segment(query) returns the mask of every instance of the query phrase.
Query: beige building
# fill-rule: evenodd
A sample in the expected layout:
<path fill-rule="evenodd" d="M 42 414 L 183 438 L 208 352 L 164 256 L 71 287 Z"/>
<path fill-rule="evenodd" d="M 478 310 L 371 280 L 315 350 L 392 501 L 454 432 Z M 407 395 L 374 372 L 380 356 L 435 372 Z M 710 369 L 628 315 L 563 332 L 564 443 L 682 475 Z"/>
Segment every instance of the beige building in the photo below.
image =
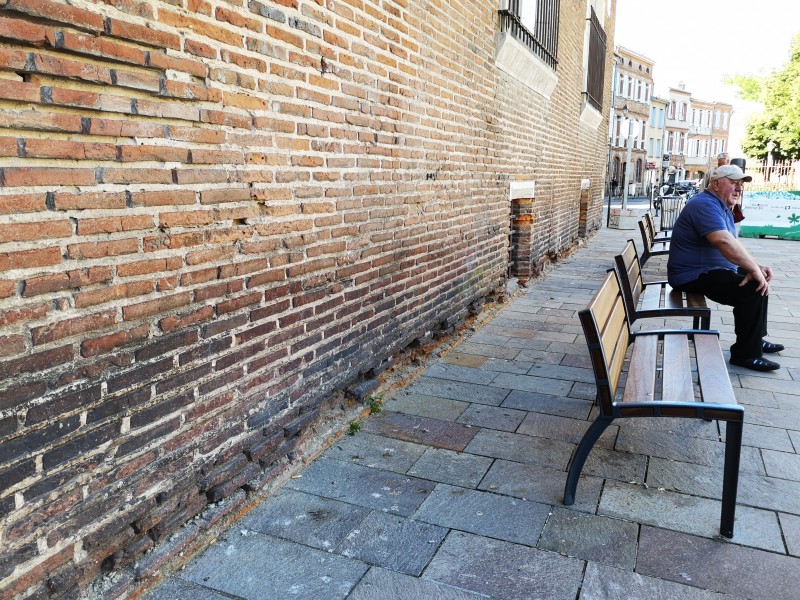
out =
<path fill-rule="evenodd" d="M 728 151 L 729 130 L 732 111 L 732 106 L 728 104 L 691 98 L 691 115 L 689 131 L 689 137 L 685 159 L 687 179 L 701 179 L 710 167 L 716 165 L 718 154 Z"/>
<path fill-rule="evenodd" d="M 614 97 L 613 109 L 610 124 L 610 150 L 609 181 L 618 183 L 616 192 L 621 196 L 623 182 L 626 178 L 626 167 L 630 153 L 630 165 L 627 171 L 628 196 L 645 193 L 647 158 L 646 141 L 653 85 L 653 70 L 654 62 L 646 57 L 624 47 L 617 47 L 615 52 Z"/>
<path fill-rule="evenodd" d="M 663 181 L 665 169 L 663 167 L 666 128 L 665 127 L 667 109 L 669 102 L 665 99 L 654 96 L 651 98 L 650 115 L 647 138 L 647 162 L 645 188 L 647 192 L 658 188 Z"/>

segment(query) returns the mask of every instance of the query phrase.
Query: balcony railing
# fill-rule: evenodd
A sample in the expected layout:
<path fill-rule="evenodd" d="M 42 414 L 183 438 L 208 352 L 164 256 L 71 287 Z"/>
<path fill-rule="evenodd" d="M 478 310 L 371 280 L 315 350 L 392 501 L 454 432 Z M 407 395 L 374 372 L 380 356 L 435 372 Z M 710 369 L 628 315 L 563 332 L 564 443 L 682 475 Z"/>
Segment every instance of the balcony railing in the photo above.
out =
<path fill-rule="evenodd" d="M 509 0 L 508 8 L 500 11 L 500 19 L 501 31 L 507 32 L 520 42 L 525 45 L 537 56 L 555 70 L 557 65 L 559 14 L 559 0 L 538 0 L 535 31 L 531 31 L 522 24 L 519 16 L 520 12 L 519 8 L 520 0 Z"/>
<path fill-rule="evenodd" d="M 598 110 L 602 110 L 604 81 L 605 77 L 604 73 L 606 53 L 606 35 L 592 6 L 590 17 L 589 53 L 588 60 L 587 87 L 587 99 L 590 104 Z"/>

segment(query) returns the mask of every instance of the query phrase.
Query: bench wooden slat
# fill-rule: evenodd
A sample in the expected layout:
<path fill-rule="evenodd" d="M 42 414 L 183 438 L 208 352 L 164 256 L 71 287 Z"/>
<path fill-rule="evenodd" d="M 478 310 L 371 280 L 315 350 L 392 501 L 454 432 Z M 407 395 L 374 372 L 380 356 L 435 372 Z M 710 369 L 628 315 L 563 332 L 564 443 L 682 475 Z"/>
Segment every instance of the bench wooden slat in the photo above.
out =
<path fill-rule="evenodd" d="M 692 364 L 690 356 L 688 335 L 666 335 L 663 342 L 662 401 L 667 402 L 685 402 L 694 400 L 694 392 L 692 380 Z"/>
<path fill-rule="evenodd" d="M 724 357 L 719 344 L 718 336 L 711 334 L 695 334 L 695 340 L 696 358 L 698 366 L 699 382 L 703 399 L 705 403 L 726 404 L 736 404 L 737 400 L 730 383 L 730 379 Z"/>
<path fill-rule="evenodd" d="M 623 402 L 655 401 L 656 365 L 658 350 L 658 340 L 656 336 L 646 336 L 636 340 L 631 356 L 627 378 L 623 395 Z"/>
<path fill-rule="evenodd" d="M 651 310 L 656 310 L 662 307 L 662 287 L 659 285 L 646 285 L 643 290 L 640 297 L 640 304 L 639 309 L 640 311 Z"/>
<path fill-rule="evenodd" d="M 615 256 L 615 265 L 630 324 L 641 318 L 681 316 L 689 316 L 693 318 L 693 327 L 708 329 L 710 325 L 710 311 L 702 294 L 694 293 L 685 293 L 673 290 L 666 281 L 657 281 L 645 283 L 642 276 L 642 267 L 633 241 L 629 240 L 621 253 Z"/>

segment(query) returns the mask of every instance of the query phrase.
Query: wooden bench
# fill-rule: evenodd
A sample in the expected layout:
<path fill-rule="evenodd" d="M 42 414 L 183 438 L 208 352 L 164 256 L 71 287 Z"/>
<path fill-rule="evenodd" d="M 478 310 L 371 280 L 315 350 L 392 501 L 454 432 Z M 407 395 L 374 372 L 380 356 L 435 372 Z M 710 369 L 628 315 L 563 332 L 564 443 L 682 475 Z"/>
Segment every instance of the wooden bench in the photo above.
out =
<path fill-rule="evenodd" d="M 578 313 L 590 352 L 597 389 L 598 416 L 585 433 L 572 458 L 565 485 L 564 505 L 573 505 L 580 473 L 591 450 L 597 440 L 614 419 L 638 417 L 672 417 L 722 420 L 726 422 L 726 437 L 720 527 L 721 536 L 733 537 L 744 410 L 736 402 L 716 331 L 674 330 L 631 332 L 625 312 L 625 305 L 615 272 L 609 271 L 590 305 Z M 625 385 L 619 400 L 617 395 L 627 351 L 633 343 Z"/>
<path fill-rule="evenodd" d="M 654 223 L 652 217 L 647 213 L 643 218 L 639 220 L 638 224 L 643 244 L 643 250 L 641 258 L 641 264 L 643 265 L 648 261 L 651 256 L 667 255 L 669 253 L 670 241 L 669 237 L 658 237 L 656 233 Z"/>
<path fill-rule="evenodd" d="M 683 316 L 693 317 L 693 328 L 698 329 L 709 329 L 711 312 L 703 295 L 698 293 L 686 293 L 672 289 L 668 282 L 661 280 L 644 283 L 640 260 L 633 240 L 629 240 L 622 253 L 615 256 L 615 263 L 630 325 L 640 318 Z"/>

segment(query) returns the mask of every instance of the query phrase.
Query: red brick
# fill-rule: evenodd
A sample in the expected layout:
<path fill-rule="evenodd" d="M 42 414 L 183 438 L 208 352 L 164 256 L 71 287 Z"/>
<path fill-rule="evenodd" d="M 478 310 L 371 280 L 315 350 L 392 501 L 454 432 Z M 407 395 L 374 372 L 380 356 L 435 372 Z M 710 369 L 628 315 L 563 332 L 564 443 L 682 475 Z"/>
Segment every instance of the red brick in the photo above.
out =
<path fill-rule="evenodd" d="M 4 335 L 0 337 L 0 357 L 8 357 L 20 354 L 22 354 L 26 349 L 25 337 L 21 335 Z"/>
<path fill-rule="evenodd" d="M 180 283 L 183 286 L 190 286 L 214 280 L 219 278 L 219 267 L 213 266 L 208 268 L 184 272 L 181 274 Z"/>
<path fill-rule="evenodd" d="M 212 307 L 206 306 L 190 313 L 184 315 L 165 317 L 159 321 L 159 326 L 165 333 L 184 328 L 210 320 L 214 318 L 215 313 Z"/>
<path fill-rule="evenodd" d="M 56 210 L 108 209 L 124 209 L 126 206 L 126 197 L 124 192 L 93 192 L 81 193 L 57 192 L 54 196 L 54 205 Z"/>
<path fill-rule="evenodd" d="M 147 339 L 149 335 L 149 325 L 145 324 L 129 330 L 115 332 L 105 336 L 84 340 L 81 344 L 81 355 L 85 358 L 107 353 L 117 348 Z"/>
<path fill-rule="evenodd" d="M 62 261 L 61 249 L 57 247 L 52 247 L 43 249 L 0 253 L 0 271 L 5 271 L 15 269 L 28 269 L 32 268 L 56 265 L 60 264 Z"/>
<path fill-rule="evenodd" d="M 33 193 L 31 194 L 22 194 L 0 195 L 0 214 L 16 214 L 28 212 L 40 212 L 46 210 L 46 193 Z"/>
<path fill-rule="evenodd" d="M 126 168 L 106 168 L 102 170 L 102 183 L 111 184 L 172 184 L 172 174 L 170 170 L 160 169 Z"/>
<path fill-rule="evenodd" d="M 178 257 L 166 258 L 145 260 L 117 265 L 117 275 L 121 277 L 138 276 L 167 271 L 173 271 L 181 268 L 183 261 Z"/>
<path fill-rule="evenodd" d="M 2 171 L 2 184 L 7 187 L 28 186 L 85 186 L 92 185 L 96 182 L 94 169 L 82 168 L 59 168 L 37 167 L 4 167 Z"/>
<path fill-rule="evenodd" d="M 219 298 L 232 295 L 241 291 L 245 288 L 242 280 L 237 280 L 233 281 L 227 281 L 194 290 L 193 298 L 195 303 L 201 303 L 213 298 Z"/>
<path fill-rule="evenodd" d="M 42 294 L 55 292 L 64 290 L 72 287 L 68 274 L 65 272 L 48 274 L 28 279 L 24 281 L 23 297 L 30 297 Z"/>
<path fill-rule="evenodd" d="M 102 242 L 91 242 L 76 244 L 71 244 L 67 246 L 67 254 L 69 258 L 78 260 L 100 258 L 111 256 L 117 256 L 136 253 L 138 250 L 138 240 L 134 238 Z"/>
<path fill-rule="evenodd" d="M 168 69 L 196 76 L 205 79 L 208 73 L 208 66 L 202 62 L 184 57 L 169 56 L 162 52 L 152 51 L 149 55 L 149 59 L 148 66 L 164 70 Z M 189 39 L 183 45 L 185 50 L 191 52 Z"/>
<path fill-rule="evenodd" d="M 229 260 L 235 255 L 236 249 L 233 247 L 223 247 L 214 249 L 193 251 L 187 254 L 185 259 L 187 266 L 191 266 L 205 263 Z"/>
<path fill-rule="evenodd" d="M 201 211 L 167 212 L 159 214 L 159 226 L 163 228 L 188 227 L 204 227 L 215 222 L 215 214 L 209 210 L 203 210 Z"/>
<path fill-rule="evenodd" d="M 146 280 L 123 284 L 119 284 L 95 290 L 80 292 L 75 295 L 75 308 L 82 308 L 116 300 L 133 298 L 152 293 L 154 289 L 152 280 L 148 279 Z"/>
<path fill-rule="evenodd" d="M 17 281 L 6 281 L 0 281 L 0 298 L 8 298 L 16 294 L 17 288 Z"/>
<path fill-rule="evenodd" d="M 6 0 L 5 9 L 19 12 L 53 21 L 65 23 L 70 25 L 79 23 L 82 28 L 91 30 L 97 33 L 103 33 L 103 15 L 91 11 L 60 3 L 47 0 Z"/>
<path fill-rule="evenodd" d="M 41 318 L 47 315 L 49 310 L 49 303 L 42 303 L 40 304 L 34 304 L 18 308 L 8 310 L 0 312 L 0 327 L 12 325 L 17 323 Z"/>
<path fill-rule="evenodd" d="M 0 127 L 39 131 L 48 131 L 66 133 L 80 133 L 82 129 L 82 120 L 80 115 L 61 113 L 48 113 L 41 110 L 20 110 L 0 112 Z M 0 64 L 2 64 L 2 55 L 0 51 Z M 5 89 L 5 83 L 0 88 Z"/>
<path fill-rule="evenodd" d="M 212 204 L 228 202 L 248 202 L 251 198 L 249 188 L 227 188 L 206 190 L 201 192 L 201 204 Z"/>
<path fill-rule="evenodd" d="M 119 158 L 123 161 L 145 161 L 168 162 L 177 162 L 186 163 L 189 159 L 189 151 L 184 148 L 180 148 L 165 146 L 125 145 L 120 146 Z"/>
<path fill-rule="evenodd" d="M 168 48 L 174 50 L 180 50 L 180 36 L 177 34 L 132 23 L 109 17 L 108 22 L 108 29 L 107 33 L 113 37 L 140 42 L 158 48 Z M 165 22 L 160 17 L 158 21 Z"/>
<path fill-rule="evenodd" d="M 135 216 L 111 217 L 92 219 L 78 219 L 77 231 L 78 235 L 89 235 L 101 233 L 111 233 L 149 229 L 154 227 L 153 218 L 147 215 L 137 215 Z"/>
<path fill-rule="evenodd" d="M 217 313 L 221 315 L 238 310 L 247 306 L 251 306 L 260 302 L 263 296 L 260 292 L 258 293 L 252 293 L 221 303 L 217 305 Z"/>
<path fill-rule="evenodd" d="M 41 345 L 94 330 L 107 328 L 117 322 L 117 310 L 110 310 L 81 317 L 73 317 L 67 320 L 42 326 L 35 327 L 31 329 L 32 340 L 34 345 Z"/>
<path fill-rule="evenodd" d="M 97 160 L 114 160 L 116 153 L 115 145 L 108 143 L 93 143 L 75 142 L 63 140 L 25 138 L 25 158 L 58 158 L 72 160 L 80 159 Z"/>
<path fill-rule="evenodd" d="M 174 190 L 151 192 L 135 192 L 131 193 L 131 203 L 133 207 L 142 206 L 168 206 L 194 204 L 196 200 L 197 193 L 192 190 L 184 190 L 176 189 Z"/>
<path fill-rule="evenodd" d="M 141 318 L 176 309 L 191 303 L 191 297 L 189 292 L 184 292 L 169 296 L 166 296 L 149 301 L 130 305 L 123 307 L 123 316 L 126 321 Z"/>
<path fill-rule="evenodd" d="M 61 33 L 61 43 L 58 47 L 77 53 L 115 59 L 124 62 L 139 65 L 145 65 L 145 51 L 137 47 L 121 43 L 106 37 L 91 36 L 81 33 L 64 30 Z"/>
<path fill-rule="evenodd" d="M 35 222 L 19 223 L 0 225 L 0 243 L 29 241 L 43 239 L 47 239 L 68 237 L 72 235 L 72 223 L 68 220 L 55 220 Z"/>
<path fill-rule="evenodd" d="M 71 361 L 75 358 L 71 344 L 57 348 L 33 354 L 30 354 L 20 358 L 0 363 L 0 377 L 6 378 L 11 377 L 16 377 L 21 373 L 38 373 Z"/>
<path fill-rule="evenodd" d="M 94 117 L 89 120 L 88 132 L 92 135 L 119 137 L 133 137 L 158 139 L 164 137 L 164 131 L 163 126 L 155 123 L 142 121 L 135 121 L 123 119 L 113 119 Z"/>
<path fill-rule="evenodd" d="M 215 47 L 195 39 L 187 38 L 184 44 L 184 49 L 190 53 L 201 57 L 214 59 L 218 58 L 218 52 Z"/>

